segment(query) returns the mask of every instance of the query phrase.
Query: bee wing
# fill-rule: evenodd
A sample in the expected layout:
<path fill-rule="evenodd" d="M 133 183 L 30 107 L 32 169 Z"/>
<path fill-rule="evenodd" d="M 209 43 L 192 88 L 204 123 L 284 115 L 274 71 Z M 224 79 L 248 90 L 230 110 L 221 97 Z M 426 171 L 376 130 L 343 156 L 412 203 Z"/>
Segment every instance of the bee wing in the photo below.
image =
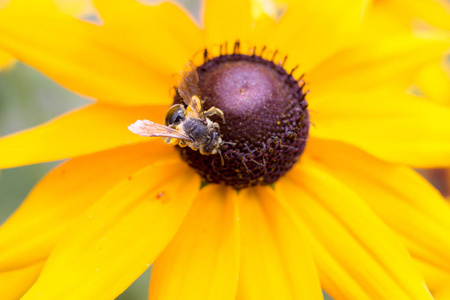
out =
<path fill-rule="evenodd" d="M 199 85 L 198 87 L 199 79 L 198 74 L 196 68 L 191 61 L 188 61 L 180 74 L 180 80 L 178 84 L 178 92 L 186 105 L 190 107 L 195 116 L 194 117 L 198 118 L 204 121 L 206 118 L 203 111 L 202 104 L 200 98 L 201 97 L 200 92 Z"/>
<path fill-rule="evenodd" d="M 190 137 L 182 133 L 181 133 L 174 129 L 157 123 L 152 122 L 148 120 L 139 120 L 129 126 L 128 129 L 133 133 L 137 134 L 141 136 L 154 137 L 164 137 L 180 139 L 185 140 L 191 140 Z"/>

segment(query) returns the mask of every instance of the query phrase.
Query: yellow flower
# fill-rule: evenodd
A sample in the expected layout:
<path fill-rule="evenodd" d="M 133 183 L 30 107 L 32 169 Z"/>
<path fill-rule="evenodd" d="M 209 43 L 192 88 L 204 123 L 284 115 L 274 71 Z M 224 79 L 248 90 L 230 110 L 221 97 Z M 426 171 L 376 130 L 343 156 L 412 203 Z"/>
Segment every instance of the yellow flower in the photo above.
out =
<path fill-rule="evenodd" d="M 447 1 L 421 0 L 415 1 L 407 6 L 404 0 L 390 0 L 388 1 L 376 1 L 371 10 L 366 16 L 363 28 L 367 31 L 367 36 L 377 33 L 383 36 L 405 32 L 420 32 L 425 29 L 432 27 L 439 29 L 448 36 L 450 36 L 450 6 Z M 414 86 L 413 92 L 419 92 L 427 96 L 427 99 L 446 105 L 450 104 L 450 65 L 449 54 L 447 51 L 447 55 L 438 56 L 424 67 L 413 77 L 405 84 Z M 428 286 L 433 292 L 434 298 L 446 299 L 440 291 L 448 285 L 450 279 L 449 274 L 440 269 L 430 265 L 426 266 L 420 265 L 427 281 Z"/>
<path fill-rule="evenodd" d="M 89 0 L 41 0 L 37 2 L 31 2 L 27 0 L 19 0 L 14 1 L 11 5 L 10 1 L 4 0 L 0 0 L 0 8 L 8 7 L 12 9 L 20 10 L 28 7 L 31 5 L 35 5 L 37 9 L 41 10 L 43 12 L 48 12 L 56 9 L 61 12 L 69 14 L 75 16 L 81 16 L 86 15 L 92 12 L 93 8 Z M 8 53 L 0 49 L 0 71 L 4 69 L 8 69 L 14 65 L 15 61 L 14 57 Z"/>
<path fill-rule="evenodd" d="M 97 0 L 95 4 L 103 22 L 95 24 L 52 12 L 9 10 L 0 11 L 0 45 L 19 59 L 40 70 L 68 88 L 96 99 L 95 103 L 62 116 L 44 125 L 0 139 L 0 167 L 7 168 L 28 164 L 70 158 L 41 181 L 19 209 L 0 229 L 0 273 L 2 297 L 11 298 L 26 292 L 24 299 L 112 299 L 123 291 L 153 263 L 150 292 L 150 299 L 321 299 L 321 287 L 336 299 L 431 299 L 418 269 L 411 264 L 432 266 L 448 273 L 450 269 L 450 212 L 444 200 L 434 188 L 408 167 L 450 166 L 450 110 L 419 97 L 407 95 L 393 85 L 399 78 L 408 79 L 425 64 L 439 56 L 448 46 L 448 41 L 438 38 L 417 37 L 405 33 L 356 43 L 359 26 L 368 4 L 364 1 L 342 0 L 328 6 L 308 0 L 290 4 L 278 21 L 247 1 L 206 0 L 198 22 L 176 4 L 145 5 L 134 1 Z M 297 79 L 303 71 L 311 93 L 307 95 L 312 125 L 307 141 L 307 147 L 294 167 L 271 185 L 259 185 L 238 190 L 224 184 L 210 184 L 200 189 L 202 178 L 180 158 L 178 151 L 157 139 L 144 138 L 129 132 L 126 127 L 140 118 L 161 123 L 173 99 L 167 91 L 174 85 L 174 77 L 190 59 L 200 68 L 203 49 L 208 51 L 204 62 L 237 58 L 246 61 L 251 57 L 267 67 L 272 59 L 290 72 L 298 63 L 300 71 L 293 72 Z M 229 128 L 219 122 L 223 132 L 247 135 L 254 143 L 268 146 L 259 161 L 244 156 L 239 171 L 231 170 L 233 180 L 240 180 L 270 166 L 266 173 L 274 177 L 279 162 L 265 160 L 269 155 L 290 152 L 278 140 L 258 140 L 258 129 L 251 133 L 247 127 Z M 264 103 L 256 112 L 249 103 L 233 110 L 233 99 L 226 98 L 222 106 L 227 124 L 232 124 L 235 117 L 244 124 L 271 120 L 278 111 L 273 102 Z M 246 78 L 231 83 L 220 81 L 213 87 L 227 93 L 222 87 L 254 83 L 257 89 L 263 80 L 283 88 L 295 79 L 286 75 L 286 82 L 267 74 L 248 75 L 235 71 L 234 76 Z M 200 171 L 216 175 L 216 169 L 239 163 L 224 155 L 224 165 L 207 165 Z M 302 117 L 284 125 L 287 131 L 307 128 L 301 124 L 306 114 L 302 111 Z M 204 156 L 183 147 L 197 157 L 197 163 L 219 156 Z M 231 142 L 222 149 L 237 146 L 245 153 L 244 146 Z M 298 100 L 306 94 L 302 91 L 290 96 Z M 298 158 L 280 157 L 288 165 Z M 271 99 L 280 89 L 274 89 L 266 98 Z M 242 95 L 252 88 L 242 85 Z M 278 52 L 288 54 L 287 62 Z M 297 84 L 287 87 L 299 91 Z"/>
<path fill-rule="evenodd" d="M 391 0 L 387 1 L 377 1 L 372 14 L 377 21 L 368 23 L 379 28 L 379 21 L 389 19 L 390 23 L 389 29 L 385 30 L 386 35 L 392 32 L 411 31 L 419 32 L 425 28 L 433 27 L 438 29 L 448 36 L 450 36 L 450 5 L 448 1 L 419 0 L 406 6 L 404 0 Z M 450 54 L 447 50 L 447 54 L 437 58 L 422 68 L 414 78 L 412 83 L 414 86 L 413 92 L 419 92 L 427 96 L 428 99 L 444 105 L 450 105 Z M 427 284 L 433 292 L 433 296 L 437 299 L 449 299 L 442 290 L 446 288 L 450 281 L 449 275 L 441 269 L 431 266 L 424 267 L 422 264 L 422 269 L 427 280 Z"/>
<path fill-rule="evenodd" d="M 440 30 L 450 38 L 450 2 L 442 0 L 420 0 L 407 3 L 403 0 L 389 0 L 387 1 L 376 1 L 366 19 L 365 30 L 367 30 L 366 36 L 370 36 L 375 33 L 385 36 L 410 31 L 420 32 L 421 30 L 432 27 Z M 437 57 L 418 72 L 413 79 L 412 83 L 418 87 L 422 93 L 432 100 L 442 104 L 450 104 L 450 67 L 449 52 L 447 52 L 447 56 Z"/>

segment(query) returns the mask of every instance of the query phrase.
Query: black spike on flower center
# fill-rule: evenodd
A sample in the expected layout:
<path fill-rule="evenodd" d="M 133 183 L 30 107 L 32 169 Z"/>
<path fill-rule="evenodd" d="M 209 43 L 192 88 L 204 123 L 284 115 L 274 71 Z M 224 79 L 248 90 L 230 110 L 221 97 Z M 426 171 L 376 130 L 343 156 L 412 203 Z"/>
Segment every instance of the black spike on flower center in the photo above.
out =
<path fill-rule="evenodd" d="M 250 186 L 272 184 L 289 170 L 297 162 L 305 147 L 309 129 L 309 116 L 304 92 L 292 75 L 287 73 L 282 66 L 255 55 L 231 54 L 219 56 L 207 61 L 197 69 L 203 107 L 205 111 L 213 106 L 223 111 L 226 123 L 216 116 L 210 118 L 219 124 L 223 143 L 220 147 L 220 154 L 204 155 L 187 147 L 183 148 L 178 147 L 182 158 L 203 177 L 206 182 L 215 183 L 222 183 L 240 189 Z M 176 94 L 175 102 L 180 103 L 180 97 Z"/>

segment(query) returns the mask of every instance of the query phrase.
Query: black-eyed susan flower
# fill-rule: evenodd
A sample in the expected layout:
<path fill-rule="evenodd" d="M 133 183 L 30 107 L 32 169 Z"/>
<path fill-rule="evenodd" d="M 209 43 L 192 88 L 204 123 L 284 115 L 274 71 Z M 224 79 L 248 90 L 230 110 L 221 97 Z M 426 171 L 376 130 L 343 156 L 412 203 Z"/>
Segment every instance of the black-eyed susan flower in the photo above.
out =
<path fill-rule="evenodd" d="M 329 5 L 307 0 L 290 4 L 280 16 L 267 14 L 263 8 L 248 1 L 205 1 L 198 22 L 177 4 L 146 5 L 133 1 L 95 1 L 101 20 L 100 25 L 54 13 L 37 13 L 32 10 L 0 10 L 0 46 L 70 89 L 96 99 L 94 103 L 32 129 L 0 139 L 0 167 L 5 168 L 66 158 L 71 158 L 46 176 L 0 230 L 0 275 L 4 292 L 23 291 L 25 299 L 114 299 L 153 263 L 149 299 L 321 299 L 321 286 L 336 299 L 432 299 L 418 268 L 411 262 L 435 267 L 446 273 L 450 270 L 450 214 L 442 196 L 409 167 L 450 166 L 450 110 L 405 93 L 393 84 L 400 78 L 411 78 L 417 70 L 448 48 L 448 41 L 428 32 L 418 38 L 408 33 L 357 42 L 359 26 L 369 4 L 364 1 L 339 1 Z M 169 91 L 177 82 L 175 76 L 191 60 L 198 80 L 198 97 L 205 112 L 214 107 L 224 113 L 208 114 L 207 120 L 218 124 L 221 141 L 216 154 L 205 155 L 189 146 L 183 148 L 166 145 L 162 140 L 132 134 L 126 126 L 140 120 L 162 124 L 171 104 L 185 98 L 179 84 L 170 97 Z M 180 118 L 192 117 L 194 107 L 182 105 Z"/>

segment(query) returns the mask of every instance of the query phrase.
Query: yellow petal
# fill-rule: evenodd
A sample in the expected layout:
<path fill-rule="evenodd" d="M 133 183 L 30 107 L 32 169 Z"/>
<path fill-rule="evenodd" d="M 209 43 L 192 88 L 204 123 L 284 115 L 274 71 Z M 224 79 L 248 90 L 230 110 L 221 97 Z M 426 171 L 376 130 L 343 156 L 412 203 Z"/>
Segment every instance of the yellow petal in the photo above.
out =
<path fill-rule="evenodd" d="M 138 105 L 170 103 L 168 91 L 174 79 L 173 74 L 169 71 L 156 70 L 153 66 L 154 62 L 137 55 L 127 43 L 120 38 L 128 33 L 109 30 L 105 27 L 81 21 L 62 14 L 41 15 L 33 10 L 22 13 L 11 10 L 1 10 L 0 15 L 0 46 L 20 60 L 36 68 L 71 90 L 104 102 L 126 105 Z M 150 51 L 147 58 L 152 56 Z"/>
<path fill-rule="evenodd" d="M 206 43 L 210 57 L 226 54 L 230 54 L 235 52 L 235 42 L 239 41 L 240 45 L 238 52 L 249 54 L 253 53 L 254 48 L 258 54 L 262 51 L 262 47 L 267 46 L 266 40 L 268 36 L 276 31 L 276 20 L 277 11 L 274 2 L 265 0 L 247 0 L 243 1 L 235 0 L 231 1 L 209 0 L 204 2 L 203 15 Z M 274 56 L 274 49 L 264 49 L 264 54 L 270 56 L 266 58 L 271 60 L 273 56 L 277 60 L 284 58 L 280 54 L 279 57 Z"/>
<path fill-rule="evenodd" d="M 303 221 L 317 241 L 313 245 L 322 285 L 327 292 L 336 299 L 431 299 L 418 272 L 411 265 L 411 260 L 408 253 L 393 234 L 357 195 L 341 183 L 315 166 L 305 157 L 285 178 L 278 181 L 276 187 L 277 195 L 286 201 L 296 213 L 299 219 Z"/>
<path fill-rule="evenodd" d="M 149 299 L 225 299 L 234 299 L 236 292 L 239 273 L 239 237 L 238 222 L 239 218 L 236 200 L 236 191 L 221 185 L 210 184 L 201 190 L 179 231 L 169 245 L 157 259 L 152 269 L 151 282 L 149 294 Z"/>
<path fill-rule="evenodd" d="M 288 212 L 276 199 L 271 188 L 267 187 L 243 189 L 239 192 L 241 235 L 241 265 L 237 299 L 251 300 L 256 299 L 322 299 L 322 295 L 317 274 L 310 251 L 308 241 L 296 225 Z"/>
<path fill-rule="evenodd" d="M 395 12 L 402 17 L 409 20 L 411 23 L 420 19 L 433 26 L 447 30 L 450 30 L 450 24 L 449 20 L 450 14 L 450 6 L 447 0 L 419 0 L 415 1 L 399 0 L 391 0 L 389 1 L 374 1 L 377 5 L 377 2 L 386 2 L 385 8 Z"/>
<path fill-rule="evenodd" d="M 324 5 L 322 1 L 308 0 L 304 1 L 286 1 L 288 6 L 286 11 L 277 24 L 276 30 L 268 38 L 268 46 L 272 48 L 278 48 L 289 55 L 288 61 L 294 61 L 294 64 L 299 64 L 302 71 L 310 72 L 316 65 L 348 43 L 358 30 L 360 22 L 365 11 L 368 1 L 362 0 L 344 0 L 334 1 L 328 5 Z"/>
<path fill-rule="evenodd" d="M 435 292 L 434 295 L 433 294 L 435 300 L 446 300 L 450 299 L 450 286 L 447 281 L 447 285 L 444 286 L 440 289 Z"/>
<path fill-rule="evenodd" d="M 401 88 L 407 88 L 406 83 L 410 84 L 415 75 L 423 66 L 444 56 L 445 51 L 450 47 L 450 40 L 433 33 L 423 34 L 420 38 L 407 33 L 380 39 L 370 40 L 342 51 L 325 61 L 307 76 L 311 91 L 316 95 L 351 90 L 365 92 L 369 89 L 380 89 L 391 87 L 393 83 L 397 85 L 399 81 L 406 84 Z"/>
<path fill-rule="evenodd" d="M 450 109 L 433 103 L 422 98 L 399 92 L 391 91 L 392 92 L 368 93 L 347 93 L 341 94 L 337 93 L 313 97 L 311 101 L 311 118 L 314 125 L 310 132 L 312 136 L 333 140 L 342 141 L 356 146 L 383 160 L 419 167 L 429 167 L 450 166 Z"/>
<path fill-rule="evenodd" d="M 411 19 L 403 14 L 399 10 L 396 11 L 391 8 L 393 1 L 372 1 L 362 22 L 361 29 L 361 33 L 357 37 L 357 42 L 364 41 L 369 41 L 375 39 L 385 39 L 386 37 L 400 34 L 404 34 L 412 31 Z"/>
<path fill-rule="evenodd" d="M 107 0 L 94 0 L 95 5 L 99 11 L 105 27 L 110 32 L 122 43 L 131 56 L 130 60 L 139 59 L 152 67 L 147 72 L 157 70 L 172 77 L 180 72 L 185 64 L 196 53 L 204 48 L 204 39 L 203 34 L 188 11 L 183 8 L 178 4 L 166 2 L 159 3 L 151 5 L 150 3 L 144 4 L 134 0 L 111 1 Z M 159 89 L 167 96 L 167 91 L 171 85 Z M 152 80 L 147 76 L 147 80 Z"/>
<path fill-rule="evenodd" d="M 416 257 L 445 269 L 450 273 L 450 208 L 441 195 L 424 179 L 412 170 L 405 167 L 397 166 L 381 161 L 352 146 L 337 142 L 312 139 L 309 143 L 309 155 L 328 173 L 338 179 L 358 194 L 388 226 L 392 229 L 401 237 L 411 254 Z M 333 151 L 328 151 L 324 149 L 333 149 Z"/>
<path fill-rule="evenodd" d="M 6 7 L 11 10 L 34 13 L 38 11 L 41 15 L 45 15 L 54 14 L 60 12 L 73 16 L 83 16 L 89 14 L 91 14 L 95 12 L 92 5 L 90 0 L 41 0 L 37 1 L 23 0 L 6 0 Z"/>
<path fill-rule="evenodd" d="M 247 42 L 249 38 L 249 34 L 252 26 L 251 1 L 249 0 L 232 0 L 228 1 L 214 0 L 204 1 L 204 10 L 203 14 L 206 42 L 209 47 L 218 45 L 227 42 L 231 49 L 232 44 L 238 39 L 242 41 Z"/>
<path fill-rule="evenodd" d="M 415 78 L 415 82 L 418 86 L 420 90 L 424 95 L 428 96 L 429 99 L 445 105 L 450 105 L 450 63 L 446 61 L 438 63 L 432 63 L 428 65 L 422 70 L 418 73 L 417 78 Z"/>
<path fill-rule="evenodd" d="M 3 300 L 12 300 L 19 299 L 30 287 L 36 280 L 44 264 L 44 261 L 40 261 L 32 265 L 27 266 L 23 268 L 4 272 L 0 272 L 0 290 L 1 296 Z"/>
<path fill-rule="evenodd" d="M 0 271 L 9 270 L 21 268 L 47 257 L 70 223 L 119 182 L 137 170 L 145 166 L 167 158 L 177 158 L 177 155 L 173 149 L 155 141 L 140 145 L 130 146 L 72 159 L 58 167 L 41 180 L 18 210 L 0 227 Z"/>
<path fill-rule="evenodd" d="M 414 262 L 415 266 L 419 269 L 424 276 L 428 287 L 433 294 L 437 290 L 444 286 L 447 286 L 450 281 L 450 275 L 447 270 L 442 270 L 444 269 L 439 268 L 434 265 L 419 259 L 415 259 Z"/>
<path fill-rule="evenodd" d="M 186 166 L 182 165 L 178 159 L 172 162 L 164 161 L 140 170 L 118 185 L 79 217 L 72 227 L 68 229 L 50 256 L 37 282 L 22 299 L 113 299 L 121 293 L 149 267 L 171 240 L 179 228 L 190 207 L 193 200 L 197 195 L 200 185 L 199 177 Z"/>
<path fill-rule="evenodd" d="M 435 300 L 446 300 L 450 299 L 450 289 L 449 291 L 450 275 L 447 270 L 443 270 L 435 266 L 421 260 L 415 260 L 415 264 L 419 267 L 421 271 L 424 275 L 426 279 L 427 284 Z"/>
<path fill-rule="evenodd" d="M 95 13 L 95 10 L 92 4 L 92 0 L 55 0 L 54 3 L 56 7 L 57 10 L 70 15 L 75 16 L 83 17 Z"/>
<path fill-rule="evenodd" d="M 6 168 L 35 163 L 45 162 L 84 155 L 125 145 L 135 143 L 149 141 L 149 138 L 143 138 L 130 132 L 127 127 L 139 119 L 147 119 L 162 122 L 168 107 L 133 107 L 127 108 L 110 106 L 99 104 L 94 104 L 68 113 L 42 125 L 0 139 L 0 168 Z"/>

